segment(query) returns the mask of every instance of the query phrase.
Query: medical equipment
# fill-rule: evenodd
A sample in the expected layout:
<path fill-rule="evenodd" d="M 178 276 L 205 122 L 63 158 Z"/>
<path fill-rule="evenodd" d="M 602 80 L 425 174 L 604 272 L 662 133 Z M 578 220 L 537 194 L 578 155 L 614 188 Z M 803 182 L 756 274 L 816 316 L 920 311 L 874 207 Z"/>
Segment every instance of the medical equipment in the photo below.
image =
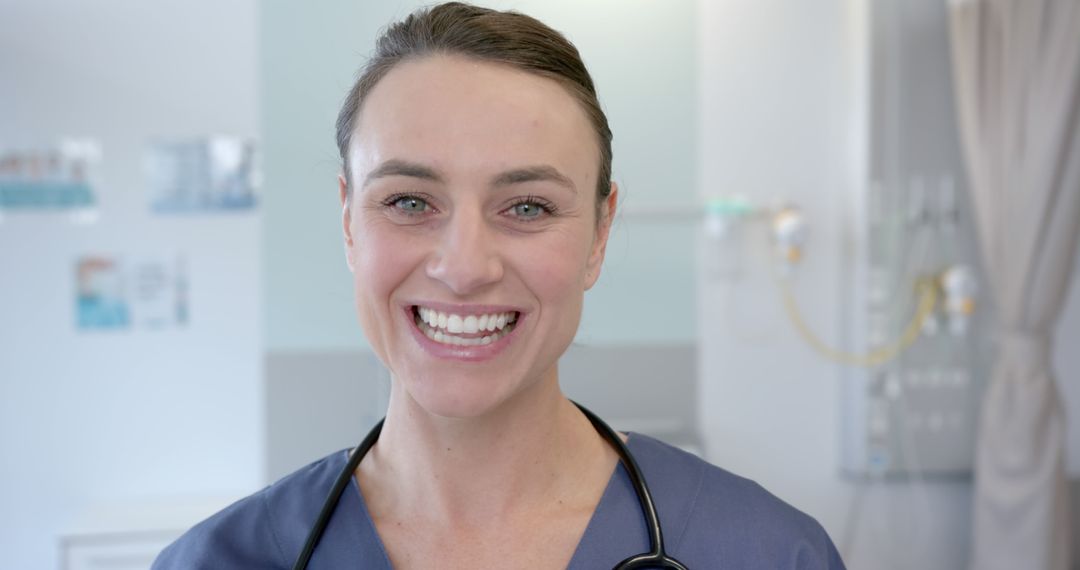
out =
<path fill-rule="evenodd" d="M 705 232 L 711 237 L 718 239 L 727 237 L 733 224 L 742 218 L 752 214 L 753 210 L 747 199 L 741 196 L 715 197 L 706 201 L 705 210 Z"/>
<path fill-rule="evenodd" d="M 926 315 L 916 341 L 896 358 L 877 367 L 843 370 L 844 439 L 842 469 L 856 480 L 872 482 L 900 478 L 918 483 L 925 477 L 968 477 L 974 458 L 974 435 L 988 352 L 983 323 L 991 316 L 980 305 L 979 275 L 973 261 L 977 254 L 972 238 L 971 209 L 957 190 L 951 172 L 935 176 L 913 175 L 897 183 L 876 182 L 852 196 L 852 247 L 847 281 L 850 301 L 845 344 L 852 351 L 873 350 L 904 329 L 912 314 L 919 314 L 919 296 L 911 293 L 912 282 L 936 291 L 937 305 Z"/>
<path fill-rule="evenodd" d="M 805 217 L 798 208 L 787 206 L 782 208 L 773 215 L 772 222 L 772 231 L 774 243 L 780 260 L 787 268 L 801 261 L 803 247 L 807 239 L 807 223 Z"/>
<path fill-rule="evenodd" d="M 638 465 L 626 445 L 615 431 L 592 412 L 575 402 L 577 406 L 590 421 L 594 427 L 616 450 L 633 486 L 643 512 L 650 539 L 650 551 L 628 557 L 616 565 L 614 570 L 632 570 L 642 568 L 661 568 L 673 570 L 688 570 L 686 566 L 666 554 L 658 514 L 650 492 Z M 316 523 L 311 529 L 304 546 L 294 565 L 294 570 L 306 569 L 315 548 L 320 540 L 345 488 L 348 484 L 360 462 L 379 437 L 383 424 L 383 420 L 377 423 L 351 455 L 336 481 L 323 505 Z"/>
<path fill-rule="evenodd" d="M 778 341 L 769 327 L 786 319 L 809 347 L 828 360 L 844 365 L 843 469 L 846 473 L 860 477 L 964 474 L 971 466 L 970 452 L 978 394 L 980 326 L 978 273 L 973 265 L 966 211 L 950 174 L 930 182 L 918 176 L 898 188 L 875 183 L 852 199 L 852 232 L 842 255 L 852 273 L 842 281 L 841 319 L 847 323 L 835 342 L 826 340 L 807 319 L 799 305 L 799 288 L 816 269 L 810 239 L 814 235 L 809 213 L 787 199 L 769 207 L 741 197 L 714 198 L 706 203 L 703 235 L 702 270 L 726 320 L 730 337 L 755 345 Z M 752 282 L 768 273 L 779 292 L 779 312 L 750 303 L 764 299 Z"/>
<path fill-rule="evenodd" d="M 846 365 L 873 368 L 895 359 L 904 351 L 912 346 L 923 330 L 925 324 L 932 315 L 937 301 L 938 293 L 932 280 L 922 279 L 916 284 L 919 301 L 914 314 L 905 327 L 899 338 L 892 342 L 860 354 L 846 352 L 831 348 L 812 331 L 803 318 L 788 280 L 781 279 L 780 283 L 783 295 L 785 308 L 790 320 L 803 338 L 818 352 L 830 360 Z"/>
<path fill-rule="evenodd" d="M 937 288 L 934 280 L 923 277 L 916 280 L 915 291 L 918 295 L 918 302 L 913 315 L 897 339 L 891 342 L 878 342 L 876 347 L 863 353 L 853 353 L 834 349 L 815 334 L 802 316 L 791 283 L 796 268 L 803 257 L 803 252 L 808 236 L 808 224 L 800 209 L 793 206 L 784 206 L 771 215 L 771 234 L 776 254 L 777 266 L 775 270 L 777 281 L 783 297 L 785 311 L 793 325 L 810 346 L 825 358 L 848 366 L 875 367 L 894 359 L 915 343 L 927 322 L 931 322 L 938 296 Z"/>
<path fill-rule="evenodd" d="M 967 332 L 969 319 L 975 308 L 975 297 L 978 291 L 977 282 L 974 271 L 969 265 L 957 264 L 946 269 L 941 275 L 940 282 L 945 295 L 944 310 L 947 316 L 950 331 L 953 335 L 962 336 Z"/>

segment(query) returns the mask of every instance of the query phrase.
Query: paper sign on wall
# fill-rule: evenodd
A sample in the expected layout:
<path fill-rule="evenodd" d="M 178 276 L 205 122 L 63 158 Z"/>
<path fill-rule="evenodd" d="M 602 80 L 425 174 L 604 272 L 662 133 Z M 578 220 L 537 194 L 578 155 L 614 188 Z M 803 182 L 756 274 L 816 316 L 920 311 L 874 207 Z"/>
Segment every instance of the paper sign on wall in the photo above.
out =
<path fill-rule="evenodd" d="M 107 330 L 124 329 L 129 328 L 131 317 L 123 272 L 118 261 L 112 258 L 100 256 L 84 256 L 76 262 L 76 326 L 82 330 L 103 329 Z"/>
<path fill-rule="evenodd" d="M 101 159 L 101 149 L 98 143 L 89 139 L 68 139 L 55 146 L 34 148 L 14 148 L 0 149 L 0 212 L 33 211 L 50 211 L 88 209 L 96 206 L 96 199 L 94 190 L 97 167 Z"/>
<path fill-rule="evenodd" d="M 76 261 L 76 327 L 81 330 L 115 330 L 132 328 L 150 330 L 184 327 L 188 322 L 190 314 L 187 265 L 184 257 L 148 257 L 126 262 L 118 257 L 86 255 Z"/>
<path fill-rule="evenodd" d="M 161 214 L 237 210 L 250 210 L 256 206 L 256 195 L 259 179 L 254 141 L 245 138 L 224 136 L 214 136 L 203 138 L 152 143 L 146 149 L 145 168 L 148 179 L 151 211 Z"/>

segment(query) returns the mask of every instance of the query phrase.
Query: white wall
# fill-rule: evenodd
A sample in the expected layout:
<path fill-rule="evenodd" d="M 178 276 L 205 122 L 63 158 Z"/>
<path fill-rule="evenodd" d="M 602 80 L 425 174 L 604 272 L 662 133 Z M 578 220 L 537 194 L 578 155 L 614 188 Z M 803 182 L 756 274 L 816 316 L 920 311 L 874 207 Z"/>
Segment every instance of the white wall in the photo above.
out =
<path fill-rule="evenodd" d="M 57 535 L 87 522 L 85 513 L 99 505 L 120 505 L 195 496 L 249 493 L 261 484 L 262 448 L 260 357 L 258 215 L 247 213 L 158 219 L 150 214 L 143 183 L 142 144 L 151 138 L 218 134 L 257 135 L 255 3 L 180 0 L 149 3 L 103 0 L 90 3 L 73 0 L 1 1 L 0 6 L 0 144 L 20 145 L 50 144 L 63 135 L 93 136 L 101 142 L 104 152 L 99 193 L 102 219 L 93 226 L 72 226 L 63 215 L 8 214 L 0 227 L 0 547 L 4 568 L 56 568 Z M 132 257 L 185 254 L 189 265 L 191 321 L 187 329 L 81 332 L 75 331 L 74 266 L 76 256 L 91 253 Z"/>

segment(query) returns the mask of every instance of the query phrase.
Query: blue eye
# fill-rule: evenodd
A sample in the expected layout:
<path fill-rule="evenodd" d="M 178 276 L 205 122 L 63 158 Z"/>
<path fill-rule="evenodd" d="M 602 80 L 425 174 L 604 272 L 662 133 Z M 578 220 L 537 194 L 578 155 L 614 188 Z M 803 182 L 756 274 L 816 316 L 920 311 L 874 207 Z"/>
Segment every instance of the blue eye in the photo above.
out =
<path fill-rule="evenodd" d="M 553 203 L 538 197 L 532 196 L 528 196 L 518 201 L 510 207 L 509 212 L 514 217 L 522 221 L 532 221 L 556 214 L 557 208 Z"/>
<path fill-rule="evenodd" d="M 513 206 L 513 211 L 518 217 L 525 218 L 538 218 L 543 212 L 543 207 L 533 202 L 523 202 Z"/>
<path fill-rule="evenodd" d="M 406 213 L 421 213 L 427 210 L 429 206 L 424 199 L 413 196 L 403 196 L 395 199 L 394 200 L 392 205 Z"/>

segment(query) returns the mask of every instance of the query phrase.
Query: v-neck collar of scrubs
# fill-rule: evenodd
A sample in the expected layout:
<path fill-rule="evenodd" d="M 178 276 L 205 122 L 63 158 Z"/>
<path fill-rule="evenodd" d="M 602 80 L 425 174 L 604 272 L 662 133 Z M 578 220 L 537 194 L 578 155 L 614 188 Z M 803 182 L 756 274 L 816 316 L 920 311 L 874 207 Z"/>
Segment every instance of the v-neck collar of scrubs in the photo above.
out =
<path fill-rule="evenodd" d="M 613 472 L 568 565 L 568 570 L 595 570 L 597 560 L 619 560 L 648 550 L 648 535 L 641 508 L 624 465 L 620 460 Z M 361 560 L 365 562 L 364 568 L 393 569 L 387 551 L 377 530 L 355 476 L 350 480 L 350 492 L 344 494 L 334 517 L 339 518 L 338 513 L 342 511 L 358 515 L 343 517 L 349 522 L 347 532 L 353 535 L 354 546 L 347 549 L 355 553 L 353 560 Z M 632 453 L 636 452 L 642 439 L 631 432 L 626 442 Z M 341 455 L 347 460 L 347 451 Z M 332 534 L 329 527 L 327 534 Z"/>
<path fill-rule="evenodd" d="M 688 566 L 702 568 L 772 568 L 790 570 L 844 569 L 843 563 L 827 533 L 818 522 L 779 499 L 752 481 L 732 474 L 648 436 L 631 433 L 627 445 L 647 479 L 664 533 L 667 552 Z M 328 493 L 347 462 L 347 450 L 322 458 L 199 523 L 161 553 L 154 564 L 154 569 L 225 568 L 290 568 L 299 553 Z M 620 463 L 613 473 L 567 566 L 572 570 L 610 569 L 626 558 L 649 551 L 649 539 L 642 511 L 627 471 Z M 312 570 L 354 568 L 389 570 L 392 565 L 354 478 L 341 496 L 309 565 Z"/>

